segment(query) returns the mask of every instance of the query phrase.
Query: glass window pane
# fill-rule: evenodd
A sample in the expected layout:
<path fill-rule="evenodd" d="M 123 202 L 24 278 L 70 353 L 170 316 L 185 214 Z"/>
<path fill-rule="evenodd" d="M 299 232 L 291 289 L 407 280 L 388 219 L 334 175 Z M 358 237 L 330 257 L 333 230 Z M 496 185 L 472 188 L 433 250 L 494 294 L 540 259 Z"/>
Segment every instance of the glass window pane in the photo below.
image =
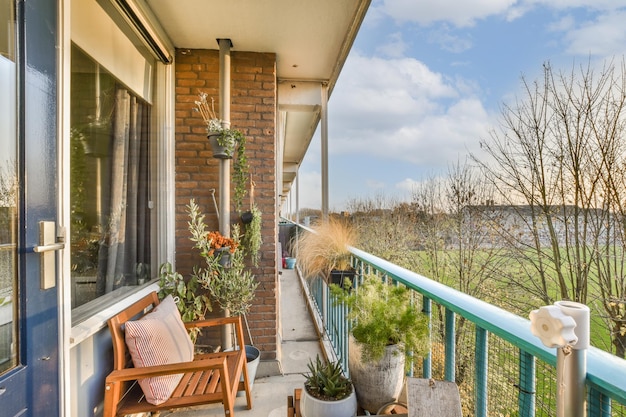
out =
<path fill-rule="evenodd" d="M 17 364 L 17 340 L 16 336 L 17 322 L 17 300 L 16 296 L 17 274 L 17 244 L 16 225 L 18 189 L 16 159 L 17 151 L 16 110 L 16 67 L 14 55 L 15 45 L 15 10 L 13 0 L 0 0 L 0 92 L 0 160 L 0 373 L 7 371 Z"/>
<path fill-rule="evenodd" d="M 150 222 L 149 197 L 150 135 L 149 128 L 150 106 L 127 88 L 113 75 L 78 47 L 73 46 L 71 61 L 71 164 L 70 181 L 72 289 L 72 307 L 77 307 L 113 291 L 142 284 L 150 278 Z"/>

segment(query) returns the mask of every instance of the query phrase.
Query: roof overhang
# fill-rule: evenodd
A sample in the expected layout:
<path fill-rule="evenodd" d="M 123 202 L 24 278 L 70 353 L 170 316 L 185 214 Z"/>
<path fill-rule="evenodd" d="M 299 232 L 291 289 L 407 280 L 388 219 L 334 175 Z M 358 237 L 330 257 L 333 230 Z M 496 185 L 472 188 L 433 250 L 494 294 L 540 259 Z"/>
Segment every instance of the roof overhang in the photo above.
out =
<path fill-rule="evenodd" d="M 305 1 L 283 0 L 145 0 L 147 5 L 158 20 L 174 47 L 196 49 L 217 49 L 217 39 L 231 39 L 234 51 L 271 52 L 277 55 L 278 98 L 278 124 L 277 131 L 282 171 L 278 174 L 282 179 L 282 198 L 288 194 L 320 119 L 322 86 L 327 86 L 330 96 L 371 0 L 323 0 Z"/>

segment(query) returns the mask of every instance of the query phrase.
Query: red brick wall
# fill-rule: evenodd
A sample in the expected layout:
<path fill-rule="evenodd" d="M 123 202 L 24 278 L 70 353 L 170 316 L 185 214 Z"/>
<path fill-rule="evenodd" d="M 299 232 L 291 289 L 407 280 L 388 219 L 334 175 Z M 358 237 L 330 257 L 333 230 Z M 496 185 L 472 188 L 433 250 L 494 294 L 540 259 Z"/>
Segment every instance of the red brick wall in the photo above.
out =
<path fill-rule="evenodd" d="M 276 261 L 277 220 L 277 207 L 275 159 L 276 89 L 275 54 L 231 51 L 231 127 L 242 131 L 247 138 L 246 145 L 251 177 L 255 184 L 254 201 L 263 214 L 263 241 L 259 266 L 251 269 L 259 283 L 253 307 L 247 317 L 255 345 L 262 351 L 262 359 L 277 359 L 277 293 L 278 271 Z M 216 110 L 219 115 L 219 52 L 215 50 L 178 50 L 176 56 L 176 103 L 175 107 L 176 121 L 176 269 L 185 276 L 189 276 L 193 266 L 202 263 L 188 238 L 186 206 L 193 197 L 206 215 L 205 220 L 211 230 L 218 230 L 218 223 L 210 191 L 214 188 L 219 206 L 219 183 L 218 160 L 213 158 L 206 136 L 206 128 L 199 114 L 193 110 L 200 90 L 216 100 Z M 231 212 L 231 222 L 239 221 L 239 213 Z M 249 194 L 244 201 L 244 209 L 249 208 Z"/>

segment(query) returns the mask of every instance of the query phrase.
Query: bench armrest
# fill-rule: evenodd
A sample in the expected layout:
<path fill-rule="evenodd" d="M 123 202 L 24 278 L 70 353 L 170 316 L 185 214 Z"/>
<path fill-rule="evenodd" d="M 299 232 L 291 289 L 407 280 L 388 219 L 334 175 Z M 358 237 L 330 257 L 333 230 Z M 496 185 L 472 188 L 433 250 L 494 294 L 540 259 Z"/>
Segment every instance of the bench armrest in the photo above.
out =
<path fill-rule="evenodd" d="M 106 378 L 106 383 L 129 381 L 146 378 L 167 375 L 171 375 L 189 372 L 199 371 L 209 369 L 214 369 L 225 370 L 227 362 L 226 356 L 219 356 L 219 357 L 204 359 L 188 362 L 175 363 L 166 365 L 152 366 L 137 368 L 127 368 L 119 370 L 113 370 Z"/>
<path fill-rule="evenodd" d="M 231 317 L 219 318 L 215 318 L 185 322 L 184 324 L 187 329 L 195 328 L 212 327 L 221 326 L 230 324 L 241 325 L 241 320 L 240 316 L 233 316 Z"/>

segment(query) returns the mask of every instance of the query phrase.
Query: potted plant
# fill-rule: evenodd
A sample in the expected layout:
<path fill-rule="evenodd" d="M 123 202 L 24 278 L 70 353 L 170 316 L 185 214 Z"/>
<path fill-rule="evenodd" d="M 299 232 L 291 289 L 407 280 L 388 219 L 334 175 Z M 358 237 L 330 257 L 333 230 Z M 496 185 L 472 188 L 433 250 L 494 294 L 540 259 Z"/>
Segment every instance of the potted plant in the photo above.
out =
<path fill-rule="evenodd" d="M 207 232 L 203 216 L 193 198 L 187 207 L 187 211 L 190 217 L 188 224 L 188 229 L 191 235 L 190 239 L 195 243 L 195 247 L 205 252 L 203 257 L 206 261 L 206 265 L 202 267 L 195 266 L 190 277 L 186 279 L 179 273 L 174 270 L 172 265 L 168 262 L 161 264 L 159 270 L 159 298 L 162 299 L 171 294 L 175 300 L 183 321 L 187 322 L 204 319 L 206 313 L 212 311 L 210 292 L 202 291 L 204 284 L 203 276 L 213 275 L 223 267 L 229 257 L 230 249 L 234 251 L 236 247 L 233 240 L 225 238 L 218 232 Z M 191 339 L 195 343 L 200 332 L 198 328 L 194 328 L 190 334 Z"/>
<path fill-rule="evenodd" d="M 258 207 L 254 204 L 253 204 L 250 211 L 250 220 L 246 222 L 244 220 L 245 233 L 243 239 L 243 244 L 247 254 L 250 258 L 254 266 L 258 266 L 260 248 L 263 242 L 262 237 L 262 214 Z"/>
<path fill-rule="evenodd" d="M 401 390 L 405 371 L 411 362 L 406 360 L 407 357 L 420 357 L 428 352 L 429 333 L 427 317 L 418 310 L 410 292 L 406 287 L 384 282 L 379 276 L 367 275 L 353 291 L 345 291 L 335 285 L 331 285 L 331 292 L 336 302 L 346 305 L 348 309 L 348 319 L 351 324 L 351 333 L 349 363 L 350 375 L 354 385 L 359 403 L 364 409 L 374 413 L 384 404 L 396 400 Z"/>
<path fill-rule="evenodd" d="M 352 278 L 355 270 L 350 266 L 351 254 L 349 249 L 357 240 L 356 231 L 345 222 L 334 218 L 330 218 L 313 227 L 311 232 L 296 236 L 297 257 L 299 265 L 304 275 L 308 277 L 320 275 L 329 283 L 334 283 L 342 286 L 345 278 Z"/>
<path fill-rule="evenodd" d="M 317 355 L 315 363 L 311 360 L 308 365 L 309 373 L 302 375 L 305 377 L 304 388 L 301 400 L 300 409 L 302 417 L 351 417 L 356 415 L 357 407 L 357 402 L 355 392 L 352 384 L 349 379 L 344 376 L 339 362 L 331 362 L 325 363 Z"/>
<path fill-rule="evenodd" d="M 176 301 L 177 307 L 181 315 L 182 321 L 187 322 L 204 319 L 206 313 L 212 311 L 211 302 L 207 294 L 200 291 L 200 285 L 197 279 L 194 277 L 186 281 L 181 274 L 173 270 L 171 263 L 167 262 L 161 265 L 159 271 L 159 287 L 158 295 L 161 300 L 171 294 Z M 200 332 L 200 329 L 196 327 L 191 330 L 190 335 L 191 340 L 195 343 Z"/>
<path fill-rule="evenodd" d="M 247 190 L 246 185 L 248 181 L 249 173 L 249 166 L 246 154 L 246 138 L 240 130 L 228 128 L 229 123 L 226 123 L 217 116 L 214 107 L 214 99 L 209 103 L 207 94 L 203 92 L 199 92 L 199 100 L 195 101 L 195 110 L 200 113 L 203 120 L 207 126 L 207 137 L 211 145 L 214 157 L 220 159 L 230 159 L 234 158 L 232 180 L 235 185 L 233 195 L 233 199 L 236 210 L 240 209 Z"/>
<path fill-rule="evenodd" d="M 239 244 L 241 239 L 239 225 L 235 224 L 232 227 L 233 239 L 236 249 L 230 254 L 230 263 L 228 267 L 221 266 L 217 268 L 216 273 L 202 273 L 197 276 L 198 280 L 210 293 L 212 297 L 217 303 L 223 311 L 227 311 L 233 315 L 243 315 L 248 312 L 255 295 L 255 291 L 258 284 L 255 280 L 250 270 L 245 268 L 244 255 L 244 251 L 241 245 Z"/>
<path fill-rule="evenodd" d="M 199 250 L 206 263 L 201 267 L 195 267 L 192 274 L 192 279 L 198 282 L 209 293 L 212 300 L 228 315 L 245 315 L 251 306 L 258 284 L 250 271 L 246 268 L 244 260 L 245 249 L 241 242 L 240 228 L 238 224 L 232 225 L 232 238 L 226 238 L 218 232 L 207 232 L 203 214 L 192 198 L 188 206 L 188 212 L 190 217 L 189 226 L 191 233 L 190 239 L 195 242 L 194 247 Z M 245 348 L 251 387 L 254 381 L 260 357 L 260 351 L 255 347 L 248 344 Z M 229 263 L 222 262 L 224 255 L 229 257 Z M 216 257 L 217 251 L 228 247 L 228 251 L 224 250 Z"/>

